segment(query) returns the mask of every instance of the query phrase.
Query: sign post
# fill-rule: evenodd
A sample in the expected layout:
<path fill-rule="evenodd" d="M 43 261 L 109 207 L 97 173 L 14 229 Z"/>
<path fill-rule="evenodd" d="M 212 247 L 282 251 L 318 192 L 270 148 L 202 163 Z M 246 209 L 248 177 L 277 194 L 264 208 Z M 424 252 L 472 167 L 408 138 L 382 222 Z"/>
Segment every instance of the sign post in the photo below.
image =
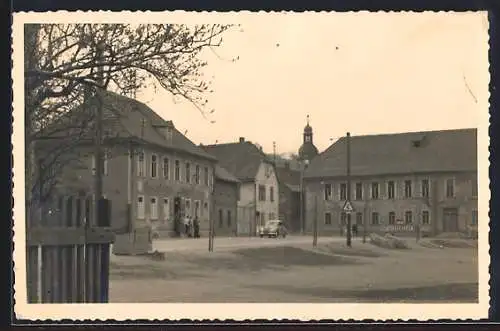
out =
<path fill-rule="evenodd" d="M 351 196 L 351 178 L 350 170 L 351 172 L 350 166 L 351 168 L 350 159 L 350 134 L 351 133 L 347 132 L 346 139 L 346 143 L 347 165 L 347 196 L 346 201 L 344 205 L 344 210 L 347 214 L 347 247 L 351 247 L 351 235 L 352 237 L 351 228 L 351 213 L 353 210 L 352 206 L 350 202 Z"/>

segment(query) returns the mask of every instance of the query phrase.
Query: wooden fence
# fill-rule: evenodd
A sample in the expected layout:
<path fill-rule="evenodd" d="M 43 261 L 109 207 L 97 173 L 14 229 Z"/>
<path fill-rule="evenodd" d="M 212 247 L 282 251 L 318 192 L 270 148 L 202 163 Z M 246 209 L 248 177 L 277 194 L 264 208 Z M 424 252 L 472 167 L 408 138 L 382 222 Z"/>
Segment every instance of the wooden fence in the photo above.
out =
<path fill-rule="evenodd" d="M 42 207 L 37 217 L 32 216 L 27 222 L 27 290 L 29 303 L 103 303 L 108 302 L 109 283 L 109 267 L 110 245 L 115 237 L 110 227 L 111 209 L 109 200 L 103 199 L 99 201 L 98 222 L 94 214 L 94 200 L 89 197 L 82 197 L 66 196 L 57 198 L 54 204 Z"/>

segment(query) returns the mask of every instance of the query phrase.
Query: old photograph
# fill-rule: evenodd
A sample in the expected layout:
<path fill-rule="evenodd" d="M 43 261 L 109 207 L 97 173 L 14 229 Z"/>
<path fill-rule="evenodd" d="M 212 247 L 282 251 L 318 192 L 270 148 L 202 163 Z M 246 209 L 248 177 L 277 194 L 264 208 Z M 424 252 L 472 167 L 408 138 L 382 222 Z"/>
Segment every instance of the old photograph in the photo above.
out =
<path fill-rule="evenodd" d="M 490 196 L 488 173 L 488 82 L 488 20 L 486 12 L 223 13 L 162 12 L 155 13 L 56 12 L 13 14 L 14 153 L 15 309 L 18 318 L 37 319 L 260 319 L 426 319 L 487 317 L 488 306 L 488 205 Z"/>

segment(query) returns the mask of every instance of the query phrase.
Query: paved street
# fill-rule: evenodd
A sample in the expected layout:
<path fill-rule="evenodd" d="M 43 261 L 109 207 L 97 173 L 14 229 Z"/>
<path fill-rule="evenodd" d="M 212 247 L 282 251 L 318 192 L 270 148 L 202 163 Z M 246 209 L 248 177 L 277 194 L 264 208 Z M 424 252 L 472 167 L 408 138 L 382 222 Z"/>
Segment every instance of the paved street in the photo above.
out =
<path fill-rule="evenodd" d="M 216 237 L 214 241 L 214 251 L 228 251 L 241 248 L 262 247 L 293 245 L 306 245 L 310 244 L 312 247 L 313 237 L 311 236 L 288 236 L 283 239 L 251 237 Z M 190 250 L 191 251 L 208 251 L 208 238 L 201 238 L 197 239 L 187 238 L 170 238 L 168 239 L 161 239 L 153 241 L 153 250 L 157 250 L 161 252 L 182 251 Z M 345 241 L 345 238 L 337 237 L 318 237 L 318 243 L 325 241 L 332 242 L 341 242 Z"/>

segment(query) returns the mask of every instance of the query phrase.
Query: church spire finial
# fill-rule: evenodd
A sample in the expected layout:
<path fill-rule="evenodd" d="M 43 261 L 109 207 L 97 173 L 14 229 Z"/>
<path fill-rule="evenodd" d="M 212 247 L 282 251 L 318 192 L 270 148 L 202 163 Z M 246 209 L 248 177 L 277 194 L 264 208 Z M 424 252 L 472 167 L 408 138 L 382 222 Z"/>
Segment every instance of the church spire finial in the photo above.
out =
<path fill-rule="evenodd" d="M 309 114 L 307 114 L 307 125 L 309 125 Z"/>

